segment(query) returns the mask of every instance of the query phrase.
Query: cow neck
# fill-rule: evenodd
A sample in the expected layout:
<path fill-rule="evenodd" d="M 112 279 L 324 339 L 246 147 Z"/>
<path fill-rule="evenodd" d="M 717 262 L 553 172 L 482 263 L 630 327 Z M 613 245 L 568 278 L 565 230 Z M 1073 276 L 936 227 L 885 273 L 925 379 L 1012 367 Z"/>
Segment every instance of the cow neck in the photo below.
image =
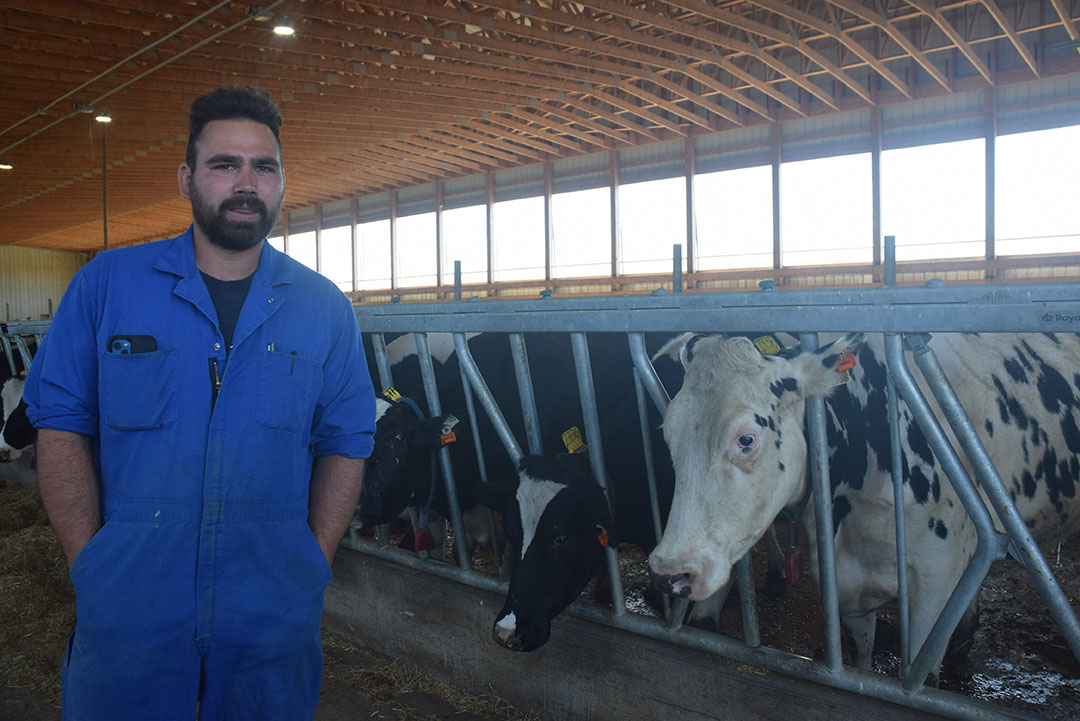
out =
<path fill-rule="evenodd" d="M 437 477 L 436 452 L 434 449 L 431 453 L 430 464 L 430 470 L 429 491 L 428 496 L 424 504 L 420 508 L 418 513 L 420 530 L 427 531 L 429 523 L 428 520 L 429 513 L 434 500 Z M 426 416 L 418 404 L 412 399 L 408 397 L 401 397 L 397 402 L 405 405 L 411 409 L 418 419 L 422 422 L 426 420 Z"/>

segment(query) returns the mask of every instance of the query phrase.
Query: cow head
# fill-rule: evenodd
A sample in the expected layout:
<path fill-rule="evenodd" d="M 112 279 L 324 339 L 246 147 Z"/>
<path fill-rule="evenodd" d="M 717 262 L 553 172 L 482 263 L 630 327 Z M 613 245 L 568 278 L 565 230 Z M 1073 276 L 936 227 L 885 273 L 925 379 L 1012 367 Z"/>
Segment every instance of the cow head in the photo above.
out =
<path fill-rule="evenodd" d="M 805 399 L 829 394 L 842 381 L 835 368 L 839 351 L 825 348 L 813 353 L 765 356 L 746 338 L 686 336 L 684 347 L 667 349 L 683 361 L 687 371 L 683 386 L 667 409 L 663 431 L 671 452 L 676 478 L 672 509 L 661 542 L 649 556 L 650 571 L 661 590 L 698 601 L 708 597 L 727 583 L 731 568 L 766 531 L 781 509 L 799 501 L 806 484 L 807 448 L 803 428 Z M 854 347 L 862 340 L 860 335 L 837 341 L 834 348 Z"/>
<path fill-rule="evenodd" d="M 433 480 L 431 472 L 434 455 L 444 443 L 444 430 L 450 413 L 434 418 L 420 418 L 410 405 L 403 402 L 392 402 L 379 397 L 376 401 L 376 428 L 373 451 L 366 465 L 362 494 L 356 512 L 356 517 L 362 525 L 377 525 L 390 522 L 408 507 L 416 496 L 421 504 L 427 497 Z"/>
<path fill-rule="evenodd" d="M 546 643 L 550 634 L 550 622 L 578 596 L 602 564 L 612 517 L 604 493 L 592 476 L 587 455 L 582 453 L 551 458 L 531 456 L 522 461 L 517 492 L 502 516 L 507 538 L 518 554 L 506 601 L 492 629 L 495 641 L 506 648 L 517 651 L 532 651 Z"/>
<path fill-rule="evenodd" d="M 0 387 L 0 462 L 8 462 L 17 460 L 31 446 L 36 442 L 36 431 L 31 425 L 26 413 L 27 409 L 26 403 L 22 398 L 22 393 L 25 382 L 20 376 L 6 379 Z"/>

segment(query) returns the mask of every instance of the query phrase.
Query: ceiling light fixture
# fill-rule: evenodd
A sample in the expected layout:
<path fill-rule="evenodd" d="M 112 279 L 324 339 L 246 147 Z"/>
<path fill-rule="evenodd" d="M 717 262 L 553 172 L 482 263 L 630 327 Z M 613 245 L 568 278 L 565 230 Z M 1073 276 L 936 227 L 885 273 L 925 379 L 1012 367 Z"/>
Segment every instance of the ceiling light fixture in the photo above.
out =
<path fill-rule="evenodd" d="M 97 122 L 105 124 L 112 122 L 112 118 L 108 112 L 102 112 L 95 116 L 95 119 Z"/>
<path fill-rule="evenodd" d="M 12 165 L 8 163 L 0 163 L 0 170 L 9 171 L 9 170 L 13 170 L 13 165 Z"/>
<path fill-rule="evenodd" d="M 273 31 L 276 35 L 283 36 L 292 36 L 295 32 L 294 27 L 283 21 L 274 26 Z"/>

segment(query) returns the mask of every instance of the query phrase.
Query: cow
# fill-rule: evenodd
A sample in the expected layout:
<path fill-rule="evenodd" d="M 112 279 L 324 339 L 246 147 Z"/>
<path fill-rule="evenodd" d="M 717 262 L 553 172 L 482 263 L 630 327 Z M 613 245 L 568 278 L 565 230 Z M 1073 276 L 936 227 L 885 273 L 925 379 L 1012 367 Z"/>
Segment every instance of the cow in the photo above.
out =
<path fill-rule="evenodd" d="M 663 538 L 649 556 L 650 572 L 663 591 L 693 599 L 705 598 L 728 580 L 731 564 L 749 549 L 782 509 L 798 507 L 808 492 L 808 454 L 803 419 L 806 399 L 824 397 L 840 616 L 854 643 L 856 667 L 869 669 L 874 640 L 876 610 L 897 596 L 895 529 L 883 341 L 853 333 L 818 350 L 789 357 L 763 356 L 747 339 L 685 336 L 686 375 L 683 388 L 668 407 L 663 431 L 674 461 L 676 481 L 671 514 Z M 1080 527 L 1080 372 L 1080 339 L 1071 334 L 938 334 L 930 344 L 1024 519 L 1039 542 L 1064 539 Z M 975 529 L 907 406 L 900 403 L 901 459 L 908 561 L 911 654 L 918 653 L 975 549 Z M 811 502 L 802 521 L 810 540 L 812 575 L 817 579 L 815 526 Z M 849 352 L 856 362 L 848 382 L 836 366 Z"/>
<path fill-rule="evenodd" d="M 25 374 L 10 375 L 4 363 L 4 372 L 0 377 L 0 441 L 0 462 L 9 462 L 17 460 L 25 453 L 32 453 L 36 438 L 36 431 L 32 426 L 26 414 L 26 404 L 22 397 L 25 380 Z"/>
<path fill-rule="evenodd" d="M 615 540 L 610 534 L 614 525 L 606 496 L 593 477 L 586 452 L 553 456 L 528 456 L 522 461 L 517 489 L 503 516 L 506 537 L 518 555 L 506 598 L 493 626 L 493 638 L 500 645 L 513 651 L 533 651 L 549 641 L 551 621 L 579 596 L 603 564 L 605 548 Z"/>

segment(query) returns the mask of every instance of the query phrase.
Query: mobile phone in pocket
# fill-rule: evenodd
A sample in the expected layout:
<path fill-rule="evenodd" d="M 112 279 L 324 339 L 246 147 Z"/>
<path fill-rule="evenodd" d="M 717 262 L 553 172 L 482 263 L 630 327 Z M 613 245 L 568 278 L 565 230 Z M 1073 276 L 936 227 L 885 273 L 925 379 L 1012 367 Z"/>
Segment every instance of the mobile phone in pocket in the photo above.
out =
<path fill-rule="evenodd" d="M 157 346 L 155 338 L 149 335 L 114 335 L 108 340 L 107 349 L 108 353 L 123 354 L 137 354 L 153 352 L 157 350 Z"/>

